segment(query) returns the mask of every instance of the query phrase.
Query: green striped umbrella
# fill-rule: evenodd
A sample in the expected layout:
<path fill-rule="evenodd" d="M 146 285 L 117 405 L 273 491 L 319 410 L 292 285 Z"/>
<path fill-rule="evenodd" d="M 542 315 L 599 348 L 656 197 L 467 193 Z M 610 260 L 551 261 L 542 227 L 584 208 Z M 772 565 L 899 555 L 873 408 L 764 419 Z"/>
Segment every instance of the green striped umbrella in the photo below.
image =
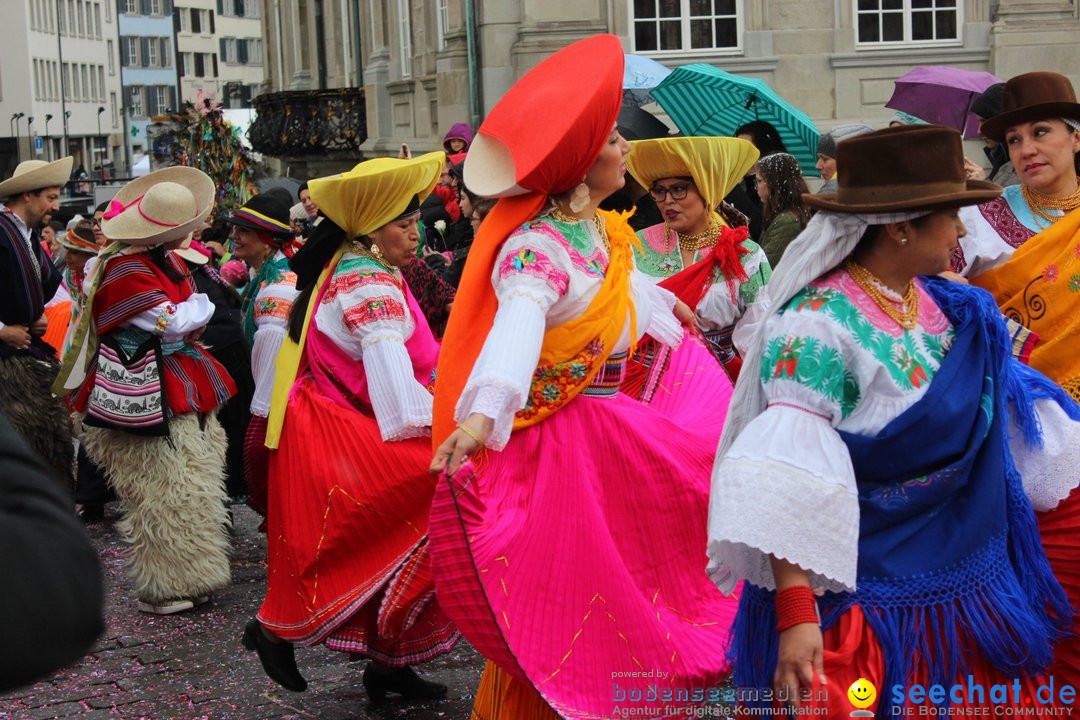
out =
<path fill-rule="evenodd" d="M 804 175 L 820 176 L 815 167 L 817 144 L 820 134 L 807 114 L 787 103 L 761 79 L 742 77 L 706 64 L 690 64 L 677 68 L 652 90 L 652 95 L 684 134 L 698 136 L 732 136 L 737 127 L 754 120 L 765 120 L 776 127 L 787 149 L 799 162 Z"/>

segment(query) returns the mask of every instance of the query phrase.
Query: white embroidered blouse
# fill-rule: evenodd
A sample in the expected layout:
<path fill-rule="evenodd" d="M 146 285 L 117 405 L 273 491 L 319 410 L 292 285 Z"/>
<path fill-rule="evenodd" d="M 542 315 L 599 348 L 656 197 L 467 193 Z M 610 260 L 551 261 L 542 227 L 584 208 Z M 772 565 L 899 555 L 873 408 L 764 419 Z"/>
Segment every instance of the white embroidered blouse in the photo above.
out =
<path fill-rule="evenodd" d="M 922 398 L 952 344 L 955 330 L 920 283 L 917 326 L 907 331 L 889 318 L 843 269 L 836 269 L 811 284 L 768 321 L 761 369 L 768 408 L 748 424 L 714 471 L 714 491 L 710 501 L 708 573 L 722 591 L 731 592 L 741 578 L 766 589 L 775 589 L 769 555 L 783 558 L 807 570 L 813 587 L 831 591 L 853 591 L 856 585 L 859 509 L 856 481 L 848 450 L 837 431 L 872 436 Z M 1051 509 L 1075 487 L 1080 479 L 1070 468 L 1080 460 L 1080 430 L 1055 403 L 1042 401 L 1037 406 L 1044 432 L 1044 449 L 1032 449 L 1017 437 L 1010 444 L 1026 490 L 1036 510 Z"/>
<path fill-rule="evenodd" d="M 433 396 L 417 379 L 405 343 L 415 331 L 416 323 L 405 296 L 403 279 L 397 269 L 392 270 L 369 256 L 345 252 L 315 312 L 315 319 L 318 329 L 354 360 L 363 362 L 370 400 L 383 440 L 390 441 L 429 435 L 432 418 Z"/>
<path fill-rule="evenodd" d="M 499 303 L 494 322 L 457 405 L 455 416 L 459 423 L 476 411 L 496 421 L 486 446 L 500 451 L 510 438 L 514 413 L 524 408 L 546 329 L 582 316 L 601 287 L 608 264 L 608 255 L 592 220 L 566 224 L 543 215 L 513 233 L 499 250 L 491 280 Z M 631 274 L 631 292 L 636 314 L 637 341 L 646 332 L 665 344 L 679 345 L 683 330 L 673 313 L 675 295 L 657 286 L 635 269 Z M 614 352 L 627 351 L 631 342 L 629 317 Z"/>
<path fill-rule="evenodd" d="M 289 269 L 287 257 L 280 250 L 268 261 L 273 263 L 280 269 L 271 282 L 262 283 L 255 298 L 253 310 L 255 329 L 253 338 L 251 355 L 252 371 L 255 387 L 249 410 L 254 415 L 266 418 L 269 414 L 276 368 L 276 357 L 286 337 L 290 312 L 298 293 L 296 289 L 297 275 Z"/>

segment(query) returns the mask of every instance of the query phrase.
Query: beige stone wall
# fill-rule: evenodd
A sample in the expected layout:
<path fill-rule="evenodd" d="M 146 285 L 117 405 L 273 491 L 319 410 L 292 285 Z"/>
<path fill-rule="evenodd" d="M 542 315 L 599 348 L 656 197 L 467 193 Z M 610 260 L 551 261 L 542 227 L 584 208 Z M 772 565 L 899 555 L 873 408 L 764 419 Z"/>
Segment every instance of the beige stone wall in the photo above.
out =
<path fill-rule="evenodd" d="M 705 61 L 734 72 L 765 79 L 786 99 L 807 112 L 823 130 L 842 122 L 858 120 L 882 126 L 893 113 L 882 106 L 892 93 L 894 79 L 917 65 L 940 64 L 993 72 L 1004 78 L 1026 71 L 1050 69 L 1067 73 L 1080 88 L 1080 12 L 1078 0 L 962 0 L 962 42 L 931 47 L 856 48 L 855 38 L 855 0 L 738 0 L 742 15 L 741 50 L 736 54 L 721 51 L 661 57 L 670 66 Z M 394 153 L 403 141 L 419 152 L 441 147 L 441 137 L 451 124 L 469 119 L 470 101 L 464 0 L 448 0 L 448 20 L 442 48 L 438 47 L 437 0 L 346 0 L 345 6 L 359 10 L 361 37 L 352 39 L 351 24 L 341 21 L 341 0 L 323 0 L 335 51 L 327 56 L 327 87 L 341 86 L 349 79 L 342 67 L 339 42 L 359 49 L 363 70 L 360 80 L 366 91 L 369 140 L 362 149 L 369 154 Z M 487 112 L 514 81 L 550 53 L 581 37 L 600 32 L 614 32 L 631 51 L 631 0 L 474 0 L 482 111 Z M 314 0 L 265 0 L 266 68 L 270 89 L 313 87 Z M 408 12 L 413 69 L 406 74 L 401 58 L 401 8 Z M 274 14 L 281 13 L 290 32 L 275 38 Z M 283 54 L 279 73 L 275 51 Z"/>

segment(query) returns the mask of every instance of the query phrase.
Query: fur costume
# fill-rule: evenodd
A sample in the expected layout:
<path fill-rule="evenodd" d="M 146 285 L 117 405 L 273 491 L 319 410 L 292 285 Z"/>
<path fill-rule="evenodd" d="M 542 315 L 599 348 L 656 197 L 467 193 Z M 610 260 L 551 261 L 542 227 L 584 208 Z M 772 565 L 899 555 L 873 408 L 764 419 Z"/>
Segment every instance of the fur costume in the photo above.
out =
<path fill-rule="evenodd" d="M 51 467 L 70 489 L 73 476 L 73 447 L 71 426 L 67 411 L 60 400 L 53 396 L 51 388 L 59 367 L 54 360 L 46 361 L 25 353 L 0 359 L 0 410 L 31 448 Z"/>
<path fill-rule="evenodd" d="M 82 439 L 90 456 L 104 471 L 124 505 L 124 517 L 117 526 L 125 540 L 133 545 L 128 568 L 140 600 L 153 604 L 168 600 L 202 597 L 230 584 L 228 522 L 224 484 L 224 462 L 227 442 L 224 430 L 214 416 L 206 416 L 204 429 L 200 429 L 198 413 L 183 413 L 170 419 L 170 439 L 134 435 L 122 431 L 84 426 Z"/>

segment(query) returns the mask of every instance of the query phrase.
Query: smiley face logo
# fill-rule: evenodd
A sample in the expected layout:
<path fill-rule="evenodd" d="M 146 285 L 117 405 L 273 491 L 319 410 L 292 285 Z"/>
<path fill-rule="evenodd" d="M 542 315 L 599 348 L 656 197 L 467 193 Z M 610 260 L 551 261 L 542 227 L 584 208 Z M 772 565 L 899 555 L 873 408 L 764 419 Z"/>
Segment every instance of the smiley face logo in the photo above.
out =
<path fill-rule="evenodd" d="M 876 688 L 870 681 L 864 678 L 860 678 L 848 688 L 848 698 L 852 705 L 857 708 L 864 709 L 873 704 L 876 698 Z"/>

